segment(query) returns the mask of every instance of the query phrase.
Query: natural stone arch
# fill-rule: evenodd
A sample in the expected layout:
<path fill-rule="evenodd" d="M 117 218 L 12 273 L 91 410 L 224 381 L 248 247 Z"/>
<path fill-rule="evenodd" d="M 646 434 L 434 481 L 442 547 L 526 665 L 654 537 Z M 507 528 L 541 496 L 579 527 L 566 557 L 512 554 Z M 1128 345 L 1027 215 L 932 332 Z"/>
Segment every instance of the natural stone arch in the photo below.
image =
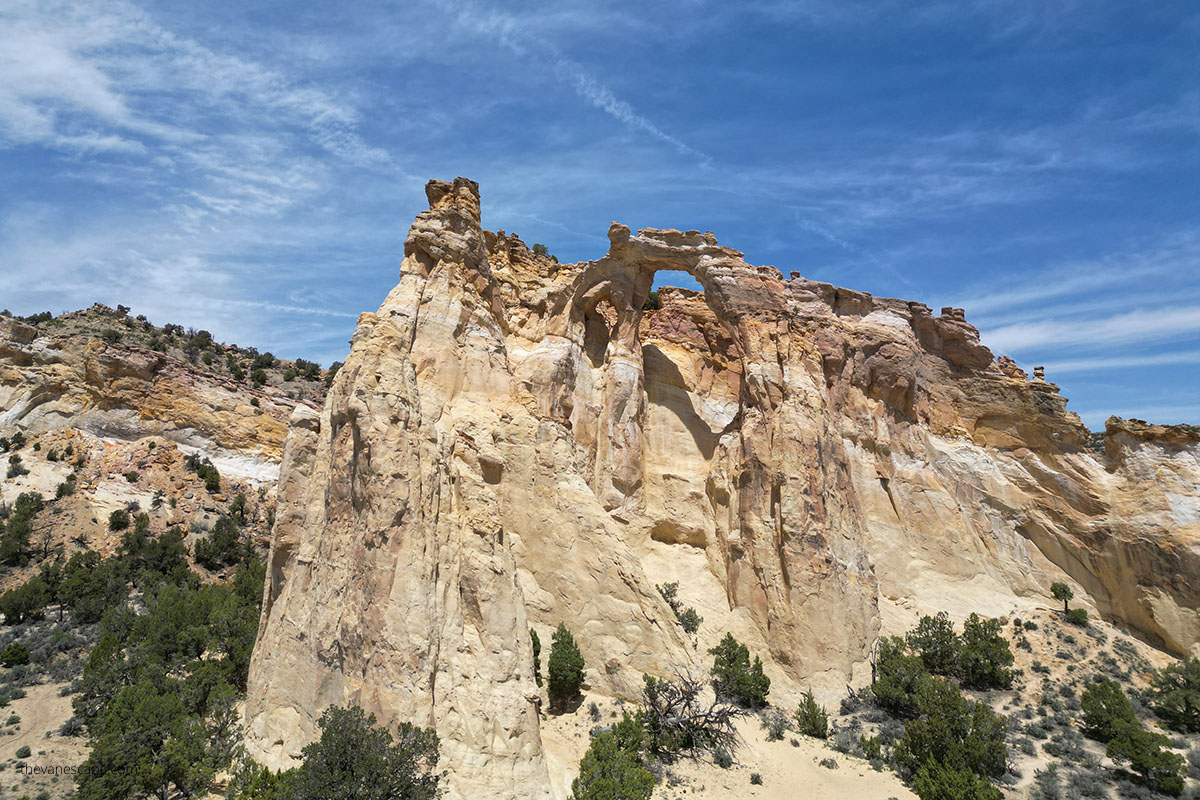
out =
<path fill-rule="evenodd" d="M 718 245 L 714 234 L 689 231 L 642 229 L 635 237 L 627 226 L 614 222 L 609 228 L 610 250 L 605 256 L 586 265 L 576 281 L 568 307 L 568 324 L 573 327 L 582 324 L 600 301 L 609 300 L 619 317 L 613 339 L 626 349 L 633 350 L 637 345 L 637 332 L 644 304 L 652 289 L 655 274 L 660 271 L 684 272 L 694 278 L 701 287 L 704 297 L 719 319 L 724 319 L 726 310 L 725 293 L 713 278 L 709 262 L 719 262 L 752 271 L 741 258 L 740 252 Z"/>

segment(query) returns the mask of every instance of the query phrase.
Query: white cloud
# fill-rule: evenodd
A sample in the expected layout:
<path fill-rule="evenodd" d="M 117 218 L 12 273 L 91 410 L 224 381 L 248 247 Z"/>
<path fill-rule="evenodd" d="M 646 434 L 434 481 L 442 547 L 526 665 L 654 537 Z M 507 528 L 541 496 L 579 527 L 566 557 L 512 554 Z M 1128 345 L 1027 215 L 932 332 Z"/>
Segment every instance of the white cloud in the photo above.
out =
<path fill-rule="evenodd" d="M 1081 260 L 1055 267 L 1043 268 L 1012 276 L 1004 289 L 955 297 L 953 303 L 974 315 L 986 315 L 1011 310 L 1036 309 L 1052 304 L 1060 310 L 1081 303 L 1081 298 L 1118 287 L 1124 291 L 1116 297 L 1127 297 L 1131 290 L 1158 290 L 1165 304 L 1177 302 L 1175 285 L 1191 277 L 1200 263 L 1200 230 L 1183 230 L 1136 247 L 1092 260 Z M 1064 305 L 1061 298 L 1070 298 L 1071 302 Z"/>
<path fill-rule="evenodd" d="M 1022 323 L 986 329 L 983 335 L 983 342 L 997 352 L 1015 353 L 1034 348 L 1052 346 L 1056 348 L 1091 347 L 1137 342 L 1150 343 L 1183 336 L 1200 335 L 1200 306 L 1131 311 L 1096 320 L 1066 322 L 1051 320 Z"/>
<path fill-rule="evenodd" d="M 1091 358 L 1052 360 L 1045 363 L 1047 375 L 1096 372 L 1110 372 L 1123 369 L 1133 369 L 1172 365 L 1200 365 L 1200 349 L 1187 351 L 1152 354 L 1146 353 L 1131 355 L 1110 355 Z"/>

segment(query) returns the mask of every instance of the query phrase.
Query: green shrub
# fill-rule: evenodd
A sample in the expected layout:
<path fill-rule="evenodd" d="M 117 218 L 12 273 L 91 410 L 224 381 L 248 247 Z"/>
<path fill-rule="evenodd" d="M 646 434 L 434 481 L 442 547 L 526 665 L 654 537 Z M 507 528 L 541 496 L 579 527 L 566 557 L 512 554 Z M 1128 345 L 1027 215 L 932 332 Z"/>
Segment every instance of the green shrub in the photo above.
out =
<path fill-rule="evenodd" d="M 36 576 L 20 586 L 0 595 L 0 613 L 4 614 L 5 624 L 12 625 L 26 621 L 40 619 L 43 615 L 44 608 L 52 600 L 50 588 L 42 578 Z"/>
<path fill-rule="evenodd" d="M 1014 660 L 1008 641 L 1000 633 L 1001 627 L 999 619 L 982 619 L 976 614 L 972 613 L 965 623 L 962 636 L 961 669 L 964 686 L 975 689 L 1003 689 L 1011 687 L 1013 674 L 1010 668 Z"/>
<path fill-rule="evenodd" d="M 186 585 L 196 578 L 187 563 L 188 551 L 179 527 L 173 526 L 157 537 L 149 536 L 148 525 L 139 524 L 147 515 L 139 514 L 133 530 L 125 534 L 120 545 L 120 560 L 125 570 L 139 587 L 145 590 L 155 583 L 165 581 L 175 585 Z"/>
<path fill-rule="evenodd" d="M 882 759 L 882 744 L 879 738 L 876 736 L 869 737 L 865 735 L 860 735 L 859 741 L 859 745 L 866 759 L 873 762 Z"/>
<path fill-rule="evenodd" d="M 1082 627 L 1086 627 L 1088 623 L 1088 613 L 1086 609 L 1082 608 L 1075 608 L 1066 612 L 1065 617 L 1066 621 L 1072 624 Z"/>
<path fill-rule="evenodd" d="M 897 717 L 906 718 L 915 718 L 919 714 L 918 698 L 924 688 L 932 678 L 919 657 L 906 654 L 904 641 L 897 637 L 881 639 L 875 662 L 872 692 L 880 706 Z"/>
<path fill-rule="evenodd" d="M 123 564 L 117 559 L 102 560 L 98 553 L 89 550 L 74 553 L 63 569 L 59 600 L 70 609 L 73 619 L 82 624 L 97 623 L 106 611 L 123 603 L 128 594 L 127 580 Z"/>
<path fill-rule="evenodd" d="M 110 531 L 119 531 L 127 529 L 130 525 L 131 518 L 129 513 L 124 509 L 116 509 L 109 514 L 108 525 Z"/>
<path fill-rule="evenodd" d="M 594 737 L 580 764 L 579 776 L 572 782 L 572 800 L 649 800 L 656 780 L 647 767 L 643 749 L 644 734 L 639 720 L 626 714 L 613 731 L 603 732 Z"/>
<path fill-rule="evenodd" d="M 906 646 L 921 659 L 926 669 L 931 673 L 946 676 L 951 676 L 959 673 L 962 645 L 947 614 L 940 611 L 936 616 L 923 616 L 917 627 L 906 635 Z"/>
<path fill-rule="evenodd" d="M 230 503 L 229 508 L 230 515 L 235 517 L 243 524 L 245 523 L 248 511 L 248 499 L 244 492 L 239 492 Z"/>
<path fill-rule="evenodd" d="M 217 570 L 224 566 L 239 563 L 245 556 L 248 544 L 244 541 L 239 525 L 233 517 L 221 515 L 206 538 L 200 540 L 196 543 L 195 550 L 196 562 L 211 570 Z"/>
<path fill-rule="evenodd" d="M 1170 751 L 1168 740 L 1164 736 L 1147 731 L 1138 723 L 1121 722 L 1117 726 L 1113 737 L 1108 743 L 1105 754 L 1117 762 L 1128 761 L 1131 768 L 1141 776 L 1144 783 L 1155 791 L 1174 796 L 1181 795 L 1184 786 L 1183 779 L 1185 762 L 1183 756 Z"/>
<path fill-rule="evenodd" d="M 1006 771 L 1007 751 L 1005 743 L 1006 721 L 984 703 L 970 703 L 953 684 L 939 678 L 930 678 L 919 699 L 920 716 L 907 722 L 903 734 L 895 747 L 894 757 L 897 765 L 913 776 L 931 761 L 954 770 L 967 770 L 982 776 L 998 778 Z"/>
<path fill-rule="evenodd" d="M 320 366 L 315 362 L 307 361 L 299 358 L 296 362 L 296 366 L 303 379 L 310 382 L 317 382 L 320 378 Z"/>
<path fill-rule="evenodd" d="M 9 668 L 19 665 L 28 664 L 30 660 L 30 652 L 27 646 L 19 642 L 10 642 L 0 653 L 0 665 Z"/>
<path fill-rule="evenodd" d="M 643 310 L 658 310 L 661 306 L 661 299 L 658 290 L 651 290 L 648 294 L 642 306 Z"/>
<path fill-rule="evenodd" d="M 206 489 L 210 494 L 220 492 L 221 486 L 219 473 L 209 460 L 194 454 L 185 457 L 185 465 L 203 479 Z"/>
<path fill-rule="evenodd" d="M 395 737 L 386 729 L 376 725 L 375 717 L 356 707 L 326 709 L 318 723 L 321 730 L 320 739 L 302 749 L 303 764 L 279 776 L 289 792 L 276 796 L 297 800 L 345 800 L 348 796 L 360 800 L 432 800 L 438 796 L 438 784 L 441 774 L 436 771 L 439 743 L 436 733 L 431 729 L 422 729 L 405 722 L 398 724 Z"/>
<path fill-rule="evenodd" d="M 102 339 L 109 344 L 115 344 L 121 340 L 121 333 L 114 329 L 104 329 L 101 334 Z"/>
<path fill-rule="evenodd" d="M 715 657 L 711 671 L 714 687 L 718 698 L 728 700 L 747 708 L 760 708 L 765 705 L 770 686 L 770 679 L 764 674 L 761 659 L 756 655 L 752 665 L 748 648 L 737 640 L 728 632 L 720 643 L 708 652 Z"/>
<path fill-rule="evenodd" d="M 208 784 L 217 769 L 208 755 L 208 731 L 202 721 L 189 715 L 177 695 L 157 689 L 151 681 L 145 680 L 118 690 L 89 728 L 92 750 L 77 777 L 79 800 L 107 800 L 114 797 L 168 796 L 171 787 L 184 796 L 198 796 Z"/>
<path fill-rule="evenodd" d="M 125 473 L 124 472 L 124 476 L 129 483 L 136 483 L 140 477 L 138 471 L 132 470 Z"/>
<path fill-rule="evenodd" d="M 729 752 L 724 747 L 717 747 L 713 753 L 713 758 L 714 764 L 723 769 L 729 769 L 733 763 L 733 759 Z"/>
<path fill-rule="evenodd" d="M 542 680 L 540 660 L 541 646 L 539 636 L 535 630 L 530 629 L 530 633 L 533 655 L 533 669 L 536 685 L 540 687 L 543 681 Z"/>
<path fill-rule="evenodd" d="M 15 755 L 17 759 L 28 759 L 31 755 L 31 749 L 28 745 L 20 747 L 16 752 Z"/>
<path fill-rule="evenodd" d="M 1200 733 L 1200 659 L 1192 657 L 1166 667 L 1152 676 L 1147 703 L 1154 712 L 1170 729 L 1185 733 Z"/>
<path fill-rule="evenodd" d="M 39 492 L 23 492 L 17 498 L 5 523 L 0 523 L 4 531 L 0 537 L 0 563 L 9 566 L 19 566 L 25 564 L 28 560 L 33 529 L 33 520 L 44 507 L 45 503 Z"/>
<path fill-rule="evenodd" d="M 1083 731 L 1088 737 L 1104 743 L 1111 741 L 1124 726 L 1138 724 L 1137 718 L 1131 703 L 1119 685 L 1113 680 L 1105 678 L 1096 681 L 1086 688 L 1081 697 L 1082 723 Z"/>
<path fill-rule="evenodd" d="M 816 702 L 810 689 L 805 694 L 795 713 L 796 729 L 800 734 L 826 740 L 828 736 L 828 715 L 825 709 Z"/>
<path fill-rule="evenodd" d="M 923 800 L 1001 800 L 1002 796 L 999 790 L 983 778 L 966 769 L 946 767 L 935 761 L 923 765 L 912 778 L 913 791 Z"/>
<path fill-rule="evenodd" d="M 704 620 L 693 607 L 686 607 L 676 616 L 685 633 L 691 634 L 695 634 Z"/>
<path fill-rule="evenodd" d="M 9 464 L 6 475 L 10 479 L 29 474 L 29 470 L 24 466 L 23 461 L 20 455 L 15 453 L 9 456 Z"/>
<path fill-rule="evenodd" d="M 686 633 L 695 634 L 703 620 L 693 607 L 684 607 L 677 597 L 678 583 L 673 582 L 664 585 L 660 585 L 656 587 L 673 612 L 677 620 Z"/>
<path fill-rule="evenodd" d="M 325 375 L 325 386 L 328 388 L 332 386 L 332 383 L 337 373 L 343 365 L 342 362 L 335 361 L 330 366 Z"/>
<path fill-rule="evenodd" d="M 573 636 L 564 624 L 560 623 L 552 637 L 552 645 L 547 665 L 548 693 L 551 705 L 555 708 L 562 708 L 569 702 L 579 699 L 584 676 L 584 660 Z"/>

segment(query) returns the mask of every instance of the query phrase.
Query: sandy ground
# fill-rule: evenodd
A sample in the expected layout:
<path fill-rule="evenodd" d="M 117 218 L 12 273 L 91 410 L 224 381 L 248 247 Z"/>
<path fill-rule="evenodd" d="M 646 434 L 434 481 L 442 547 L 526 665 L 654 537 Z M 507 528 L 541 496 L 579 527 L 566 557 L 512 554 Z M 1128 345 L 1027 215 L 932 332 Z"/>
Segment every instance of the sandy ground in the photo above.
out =
<path fill-rule="evenodd" d="M 682 760 L 670 766 L 655 790 L 654 797 L 663 800 L 688 797 L 737 798 L 761 798 L 765 800 L 792 800 L 796 798 L 842 800 L 915 800 L 915 795 L 890 771 L 875 772 L 865 760 L 835 752 L 822 741 L 789 733 L 782 741 L 768 742 L 757 715 L 741 720 L 738 727 L 744 745 L 734 754 L 737 763 L 725 770 L 706 760 Z M 585 696 L 583 704 L 574 713 L 547 716 L 543 719 L 542 732 L 551 772 L 553 790 L 561 800 L 571 797 L 570 783 L 578 773 L 578 765 L 590 742 L 590 730 L 597 725 L 610 725 L 620 716 L 621 705 L 605 698 Z M 594 721 L 588 709 L 595 701 L 600 721 Z M 751 776 L 756 772 L 762 777 L 762 785 L 751 784 Z M 822 766 L 820 761 L 831 758 L 838 767 Z"/>
<path fill-rule="evenodd" d="M 889 770 L 875 771 L 866 760 L 835 752 L 823 741 L 788 733 L 782 741 L 769 742 L 756 717 L 740 723 L 739 730 L 746 744 L 737 752 L 738 763 L 725 770 L 709 762 L 682 762 L 672 767 L 667 778 L 656 788 L 654 796 L 663 800 L 697 796 L 717 798 L 760 798 L 764 800 L 794 800 L 802 797 L 806 800 L 882 800 L 915 800 L 916 796 Z M 762 785 L 751 784 L 751 775 L 757 773 L 762 778 Z"/>
<path fill-rule="evenodd" d="M 0 728 L 0 762 L 3 766 L 0 776 L 0 796 L 16 798 L 26 795 L 32 797 L 45 789 L 55 798 L 67 797 L 75 788 L 72 774 L 53 775 L 41 774 L 27 775 L 15 760 L 16 751 L 23 746 L 31 747 L 31 756 L 21 762 L 27 767 L 47 769 L 76 767 L 86 759 L 87 751 L 85 738 L 57 736 L 56 730 L 72 715 L 71 698 L 58 695 L 63 684 L 44 684 L 26 688 L 27 696 L 14 701 L 0 711 L 0 723 L 14 714 L 20 717 L 20 724 Z"/>
<path fill-rule="evenodd" d="M 45 459 L 45 453 L 28 447 L 17 452 L 21 457 L 23 466 L 29 470 L 28 474 L 10 478 L 5 478 L 9 465 L 10 453 L 0 454 L 0 502 L 13 503 L 21 493 L 33 491 L 42 494 L 45 499 L 54 498 L 57 487 L 71 471 L 71 466 L 62 462 L 51 462 Z"/>
<path fill-rule="evenodd" d="M 1129 671 L 1129 679 L 1119 681 L 1127 692 L 1147 687 L 1152 669 L 1160 669 L 1173 662 L 1174 658 L 1129 635 L 1093 615 L 1087 629 L 1064 622 L 1059 608 L 1040 606 L 1006 618 L 1010 622 L 1014 616 L 1037 624 L 1037 630 L 1025 630 L 1023 636 L 1030 646 L 1029 651 L 1017 645 L 1021 637 L 1009 623 L 1002 632 L 1010 639 L 1015 659 L 1014 667 L 1020 673 L 1012 691 L 991 693 L 988 698 L 995 710 L 1007 716 L 1016 714 L 1024 707 L 1036 707 L 1043 695 L 1064 702 L 1058 688 L 1072 683 L 1078 696 L 1093 676 L 1104 673 L 1102 660 L 1109 657 Z M 1021 774 L 1015 785 L 1002 787 L 1007 798 L 1028 798 L 1037 773 L 1056 760 L 1043 750 L 1044 740 L 1035 740 L 1036 754 L 1032 756 L 1022 753 L 1016 743 L 1022 737 L 1018 734 L 1009 737 L 1010 759 Z M 1106 756 L 1104 745 L 1084 738 L 1082 748 L 1100 761 L 1104 776 L 1116 767 Z M 1151 714 L 1142 719 L 1148 728 L 1176 739 L 1181 737 L 1163 728 Z M 1078 726 L 1080 711 L 1067 711 Z M 1049 672 L 1034 671 L 1035 663 Z"/>

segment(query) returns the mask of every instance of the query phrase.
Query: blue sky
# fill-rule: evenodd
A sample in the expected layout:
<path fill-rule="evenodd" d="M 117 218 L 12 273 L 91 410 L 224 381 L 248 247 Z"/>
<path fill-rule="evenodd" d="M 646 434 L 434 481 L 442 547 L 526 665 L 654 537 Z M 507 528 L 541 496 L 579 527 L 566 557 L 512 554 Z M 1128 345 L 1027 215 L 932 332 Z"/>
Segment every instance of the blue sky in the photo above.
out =
<path fill-rule="evenodd" d="M 209 328 L 219 339 L 328 362 L 344 356 L 357 313 L 375 308 L 395 282 L 407 226 L 424 205 L 423 181 L 464 175 L 481 182 L 486 227 L 514 231 L 572 262 L 602 255 L 608 223 L 710 230 L 753 262 L 881 295 L 963 307 L 990 347 L 1029 368 L 1041 363 L 1092 428 L 1112 413 L 1164 422 L 1200 422 L 1200 6 L 1193 2 L 804 0 L 479 3 L 429 0 L 395 3 L 2 0 L 0 20 L 0 304 L 22 314 L 121 302 L 157 321 Z"/>

